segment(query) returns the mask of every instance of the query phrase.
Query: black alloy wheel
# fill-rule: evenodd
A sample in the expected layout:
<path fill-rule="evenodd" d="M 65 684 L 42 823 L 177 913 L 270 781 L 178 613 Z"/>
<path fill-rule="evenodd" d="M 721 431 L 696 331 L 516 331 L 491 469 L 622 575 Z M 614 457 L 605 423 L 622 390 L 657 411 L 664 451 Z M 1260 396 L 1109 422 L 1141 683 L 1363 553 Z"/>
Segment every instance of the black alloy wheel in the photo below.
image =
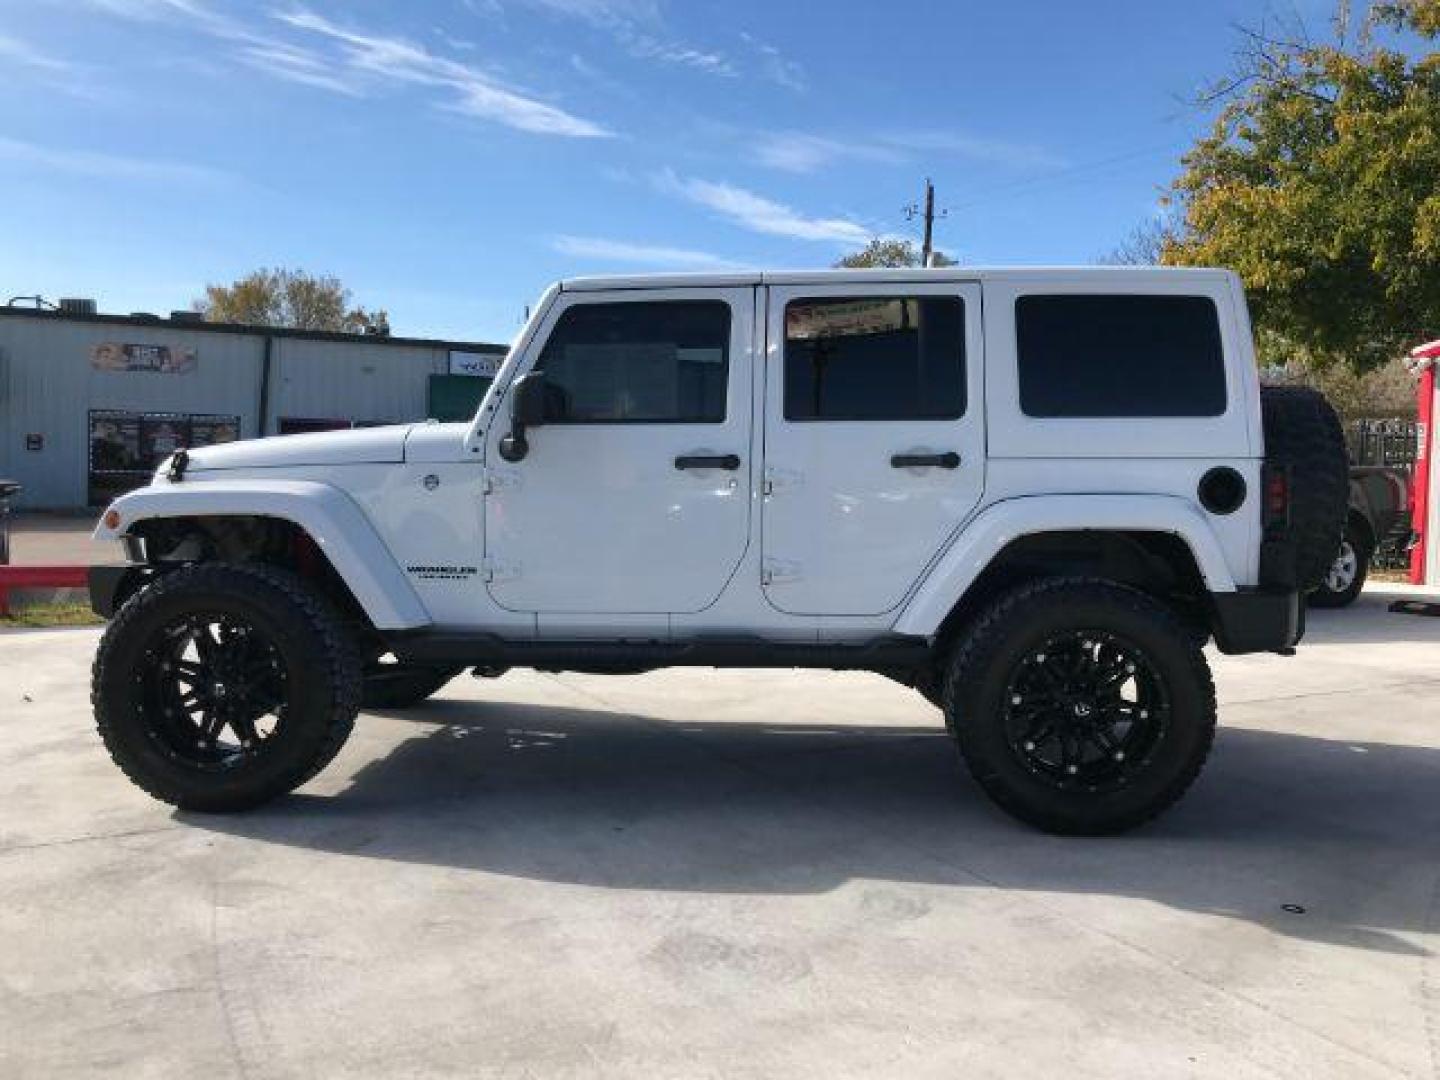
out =
<path fill-rule="evenodd" d="M 1054 635 L 1018 662 L 1007 685 L 1005 725 L 1009 746 L 1027 770 L 1059 788 L 1096 791 L 1124 785 L 1130 777 L 1146 768 L 1156 746 L 1163 737 L 1170 714 L 1169 693 L 1164 681 L 1141 649 L 1105 631 L 1073 630 Z"/>
<path fill-rule="evenodd" d="M 198 768 L 211 771 L 231 769 L 268 751 L 284 727 L 290 675 L 280 650 L 252 621 L 233 613 L 197 613 L 184 615 L 155 629 L 144 651 L 145 665 L 137 675 L 147 732 L 167 756 Z"/>

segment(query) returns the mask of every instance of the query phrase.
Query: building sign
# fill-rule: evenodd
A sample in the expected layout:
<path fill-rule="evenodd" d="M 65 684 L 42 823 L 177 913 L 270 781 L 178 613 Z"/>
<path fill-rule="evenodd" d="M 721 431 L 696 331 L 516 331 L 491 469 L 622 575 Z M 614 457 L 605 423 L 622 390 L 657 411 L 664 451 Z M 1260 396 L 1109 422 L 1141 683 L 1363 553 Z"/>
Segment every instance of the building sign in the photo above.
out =
<path fill-rule="evenodd" d="M 504 358 L 502 354 L 492 354 L 457 351 L 450 351 L 449 356 L 449 374 L 489 378 L 495 377 Z"/>
<path fill-rule="evenodd" d="M 117 495 L 147 482 L 156 467 L 177 450 L 231 442 L 239 438 L 239 416 L 169 413 L 141 413 L 111 410 L 92 410 L 89 414 L 89 499 L 92 504 L 107 502 Z"/>
<path fill-rule="evenodd" d="M 91 351 L 91 362 L 93 370 L 109 372 L 139 372 L 169 374 L 192 374 L 198 368 L 196 349 L 165 345 L 132 344 L 107 342 L 96 344 Z"/>

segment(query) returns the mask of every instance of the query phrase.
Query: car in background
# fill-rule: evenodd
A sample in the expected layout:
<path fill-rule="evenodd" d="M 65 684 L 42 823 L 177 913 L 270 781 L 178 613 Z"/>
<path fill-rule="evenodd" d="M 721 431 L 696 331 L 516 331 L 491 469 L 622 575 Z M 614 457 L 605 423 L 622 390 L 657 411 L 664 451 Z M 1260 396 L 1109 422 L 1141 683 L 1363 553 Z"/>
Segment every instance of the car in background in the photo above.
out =
<path fill-rule="evenodd" d="M 1339 552 L 1327 575 L 1309 599 L 1312 606 L 1335 608 L 1347 606 L 1356 599 L 1363 587 L 1376 554 L 1386 545 L 1395 545 L 1404 550 L 1409 541 L 1410 477 L 1408 470 L 1381 466 L 1363 466 L 1350 469 L 1349 504 L 1345 529 Z"/>

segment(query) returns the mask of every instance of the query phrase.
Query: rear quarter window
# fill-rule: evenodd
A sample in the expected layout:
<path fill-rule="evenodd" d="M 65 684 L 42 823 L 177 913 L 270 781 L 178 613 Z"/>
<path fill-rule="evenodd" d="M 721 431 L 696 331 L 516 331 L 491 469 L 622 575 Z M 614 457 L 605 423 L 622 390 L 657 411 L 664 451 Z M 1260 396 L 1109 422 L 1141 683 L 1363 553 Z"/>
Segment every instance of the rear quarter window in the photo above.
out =
<path fill-rule="evenodd" d="M 1020 407 L 1025 416 L 1041 418 L 1112 418 L 1213 417 L 1225 413 L 1227 397 L 1224 360 L 1217 305 L 1209 297 L 1157 295 L 1032 294 L 1017 298 L 1015 310 Z"/>

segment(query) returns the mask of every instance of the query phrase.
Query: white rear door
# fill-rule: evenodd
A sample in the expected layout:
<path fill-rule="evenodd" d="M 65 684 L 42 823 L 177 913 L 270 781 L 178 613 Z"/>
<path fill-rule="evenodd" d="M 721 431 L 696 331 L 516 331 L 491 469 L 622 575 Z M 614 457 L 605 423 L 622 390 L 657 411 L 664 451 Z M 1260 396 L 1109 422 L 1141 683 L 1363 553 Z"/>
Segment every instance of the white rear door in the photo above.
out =
<path fill-rule="evenodd" d="M 765 481 L 762 527 L 763 589 L 771 605 L 787 613 L 826 615 L 876 615 L 895 608 L 980 499 L 984 481 L 983 372 L 980 290 L 976 283 L 774 285 L 768 289 L 764 417 Z"/>

